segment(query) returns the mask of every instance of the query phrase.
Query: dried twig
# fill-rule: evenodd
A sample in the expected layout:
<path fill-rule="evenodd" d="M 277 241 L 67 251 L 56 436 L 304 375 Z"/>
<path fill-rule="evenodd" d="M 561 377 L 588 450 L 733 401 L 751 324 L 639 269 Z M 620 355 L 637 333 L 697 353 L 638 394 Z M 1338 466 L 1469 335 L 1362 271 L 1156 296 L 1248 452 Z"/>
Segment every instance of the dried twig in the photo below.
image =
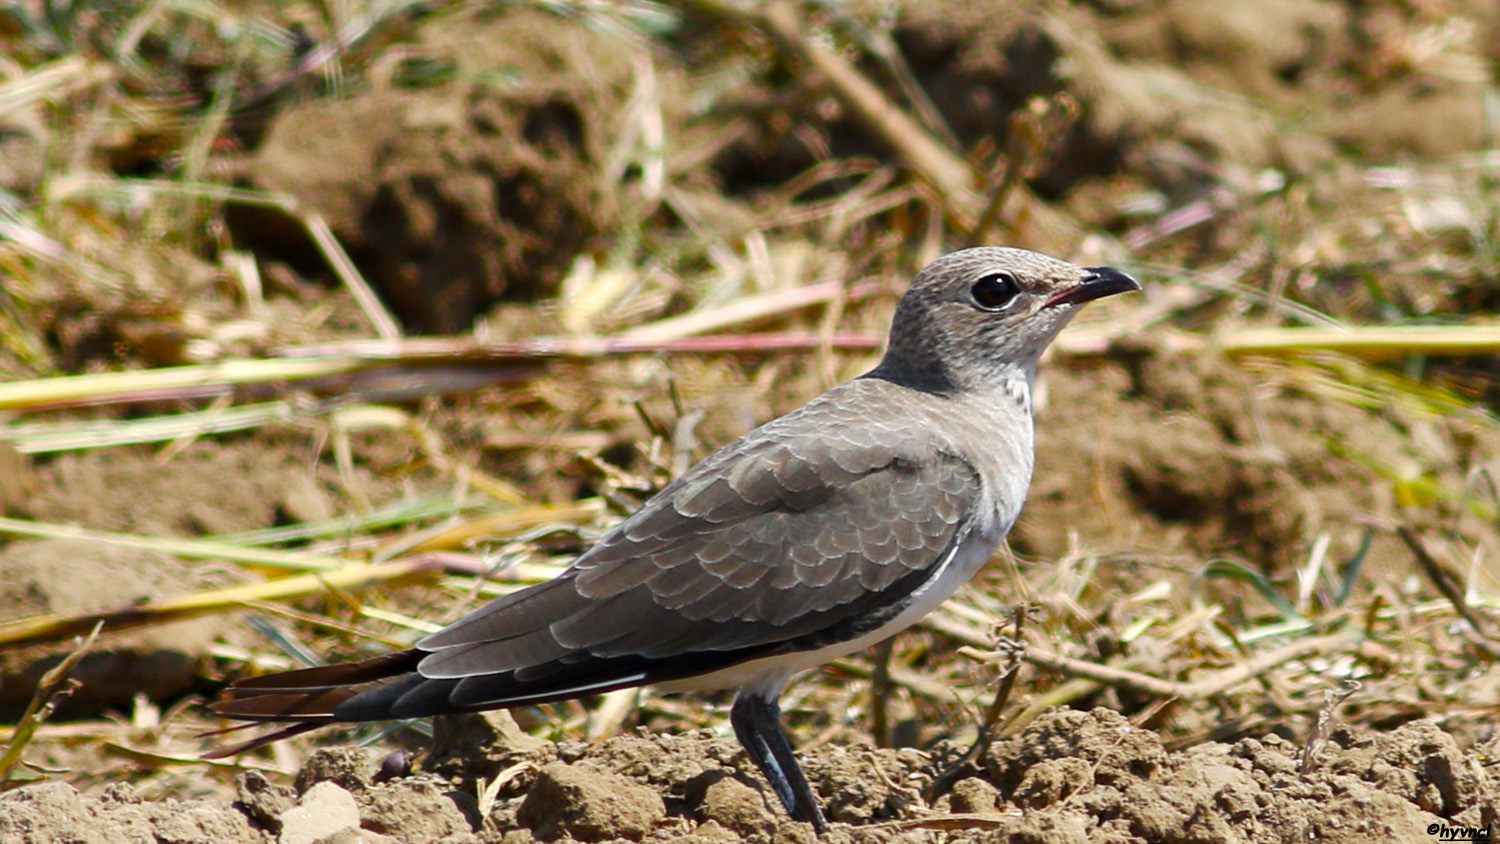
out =
<path fill-rule="evenodd" d="M 1491 642 L 1495 642 L 1495 637 L 1484 622 L 1473 611 L 1469 606 L 1460 587 L 1453 578 L 1430 554 L 1419 536 L 1409 526 L 1401 525 L 1396 528 L 1397 534 L 1407 546 L 1428 578 L 1443 596 L 1468 623 L 1476 635 Z M 1486 646 L 1493 656 L 1496 652 L 1495 648 Z"/>
<path fill-rule="evenodd" d="M 725 328 L 848 297 L 858 299 L 876 292 L 879 286 L 869 283 L 858 285 L 856 289 L 847 290 L 843 280 L 833 280 L 742 298 L 723 306 L 706 311 L 697 311 L 630 329 L 615 336 L 615 341 L 626 345 L 669 342 Z"/>
<path fill-rule="evenodd" d="M 52 641 L 81 633 L 99 624 L 107 624 L 111 631 L 165 622 L 235 609 L 248 601 L 280 600 L 296 596 L 321 593 L 329 589 L 352 589 L 436 576 L 440 569 L 437 559 L 421 556 L 372 565 L 353 564 L 335 571 L 289 577 L 196 593 L 160 601 L 132 604 L 116 609 L 70 615 L 48 614 L 0 624 L 0 645 L 11 646 L 33 642 Z"/>
<path fill-rule="evenodd" d="M 51 713 L 63 697 L 70 693 L 76 682 L 69 677 L 72 670 L 90 649 L 104 624 L 102 620 L 95 623 L 77 647 L 58 664 L 44 674 L 39 685 L 13 733 L 4 753 L 0 755 L 0 792 L 10 786 L 10 773 L 37 729 Z"/>
<path fill-rule="evenodd" d="M 1254 658 L 1238 663 L 1190 683 L 1165 680 L 1138 672 L 1066 657 L 1029 646 L 1025 655 L 1028 662 L 1090 679 L 1105 685 L 1115 685 L 1153 694 L 1189 700 L 1202 700 L 1222 694 L 1238 685 L 1256 678 L 1264 672 L 1287 662 L 1320 653 L 1335 653 L 1347 649 L 1357 641 L 1359 634 L 1343 632 L 1297 641 Z"/>
<path fill-rule="evenodd" d="M 1300 774 L 1307 774 L 1315 760 L 1316 754 L 1326 740 L 1334 713 L 1339 705 L 1350 696 L 1361 689 L 1362 685 L 1358 681 L 1347 680 L 1342 691 L 1324 689 L 1324 701 L 1317 713 L 1301 750 L 1298 769 Z"/>
<path fill-rule="evenodd" d="M 1358 641 L 1362 634 L 1352 630 L 1301 640 L 1233 665 L 1189 683 L 1164 679 L 1130 669 L 1068 657 L 1029 645 L 1024 650 L 1025 660 L 1039 666 L 1079 677 L 1100 685 L 1120 686 L 1153 695 L 1191 700 L 1202 700 L 1222 694 L 1276 666 L 1317 653 L 1330 653 L 1345 650 Z M 983 633 L 940 613 L 936 613 L 923 620 L 921 624 L 970 646 L 963 652 L 972 658 L 994 662 L 1006 660 L 1010 656 L 1004 651 L 987 651 L 989 643 Z"/>
<path fill-rule="evenodd" d="M 1019 644 L 1026 613 L 1026 606 L 1015 607 L 1013 632 L 1008 641 L 1011 646 L 1002 646 L 996 653 L 1008 653 L 1011 657 L 1002 667 L 996 692 L 979 727 L 977 738 L 961 758 L 936 777 L 925 793 L 925 799 L 930 804 L 947 791 L 961 778 L 974 770 L 989 748 L 995 736 L 995 728 L 1013 689 L 1019 673 L 1022 649 Z"/>

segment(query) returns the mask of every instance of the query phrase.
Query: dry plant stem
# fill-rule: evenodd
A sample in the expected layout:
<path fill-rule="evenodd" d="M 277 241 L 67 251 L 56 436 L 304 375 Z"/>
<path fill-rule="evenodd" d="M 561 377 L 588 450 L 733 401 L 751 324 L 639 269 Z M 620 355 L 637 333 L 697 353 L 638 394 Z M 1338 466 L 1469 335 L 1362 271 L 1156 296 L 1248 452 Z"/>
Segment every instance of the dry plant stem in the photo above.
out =
<path fill-rule="evenodd" d="M 999 179 L 990 190 L 989 200 L 975 225 L 967 234 L 966 245 L 979 246 L 986 243 L 991 229 L 997 221 L 1001 220 L 1006 201 L 1022 183 L 1022 179 L 1032 161 L 1039 158 L 1046 147 L 1048 139 L 1041 125 L 1041 113 L 1029 106 L 1013 111 L 1008 122 L 1008 137 Z"/>
<path fill-rule="evenodd" d="M 531 761 L 523 761 L 514 764 L 497 773 L 493 781 L 485 783 L 481 777 L 478 784 L 480 787 L 478 800 L 481 818 L 488 818 L 500 791 L 506 784 L 525 771 L 537 767 L 536 763 Z"/>
<path fill-rule="evenodd" d="M 236 104 L 241 113 L 262 104 L 298 80 L 322 68 L 338 58 L 371 32 L 375 24 L 384 20 L 380 12 L 354 15 L 338 29 L 331 38 L 323 40 L 300 54 L 290 69 L 271 76 L 254 87 Z"/>
<path fill-rule="evenodd" d="M 833 280 L 744 298 L 718 308 L 661 320 L 620 333 L 613 339 L 624 344 L 669 342 L 800 309 L 808 306 L 839 300 L 844 297 L 862 298 L 876 291 L 878 285 L 864 284 L 847 292 L 843 280 Z"/>
<path fill-rule="evenodd" d="M 69 742 L 101 738 L 112 735 L 126 734 L 135 728 L 121 721 L 105 720 L 92 720 L 94 721 L 65 722 L 39 726 L 35 731 L 35 739 Z M 0 742 L 9 742 L 22 729 L 18 726 L 0 726 Z"/>
<path fill-rule="evenodd" d="M 250 429 L 265 425 L 292 421 L 299 418 L 299 411 L 287 400 L 225 407 L 220 399 L 212 401 L 209 409 L 133 419 L 96 419 L 80 421 L 26 422 L 0 426 L 0 440 L 9 440 L 21 453 L 30 454 L 83 450 L 160 442 L 168 439 L 180 444 L 186 439 Z"/>
<path fill-rule="evenodd" d="M 432 394 L 447 389 L 467 389 L 533 377 L 544 360 L 589 360 L 616 355 L 672 353 L 746 353 L 833 348 L 862 351 L 878 349 L 884 339 L 874 332 L 843 332 L 824 337 L 814 332 L 781 333 L 680 338 L 662 341 L 635 338 L 547 337 L 512 343 L 478 343 L 471 339 L 443 338 L 354 342 L 283 348 L 275 360 L 226 360 L 210 364 L 49 378 L 0 384 L 0 410 L 38 411 L 139 402 L 214 398 L 224 396 L 243 398 L 271 392 L 284 394 L 289 386 L 317 394 L 385 399 Z M 257 418 L 225 421 L 246 427 L 282 418 L 292 411 L 267 408 Z M 832 286 L 823 293 L 837 294 Z M 224 414 L 241 412 L 231 407 Z"/>
<path fill-rule="evenodd" d="M 306 358 L 336 360 L 352 357 L 364 361 L 403 361 L 415 364 L 447 360 L 454 362 L 495 363 L 525 359 L 590 360 L 618 355 L 679 353 L 692 354 L 815 350 L 825 347 L 854 351 L 878 350 L 886 338 L 874 332 L 840 332 L 824 338 L 816 332 L 774 332 L 767 333 L 690 337 L 668 340 L 642 340 L 622 335 L 613 337 L 542 337 L 516 342 L 475 341 L 467 338 L 418 337 L 391 341 L 353 341 L 282 347 L 275 354 L 291 360 Z M 1116 332 L 1092 330 L 1084 325 L 1060 336 L 1048 350 L 1056 356 L 1099 356 L 1108 352 Z M 1182 336 L 1178 347 L 1168 351 L 1197 352 L 1206 343 L 1198 338 Z M 239 361 L 243 364 L 259 363 L 270 364 L 278 361 Z M 163 369 L 130 374 L 146 376 Z M 4 397 L 4 385 L 0 385 L 0 398 Z"/>
<path fill-rule="evenodd" d="M 961 144 L 939 109 L 921 86 L 890 31 L 883 28 L 869 29 L 860 27 L 859 38 L 879 62 L 883 64 L 916 115 L 920 124 L 941 143 L 950 149 L 958 149 Z"/>
<path fill-rule="evenodd" d="M 1002 177 L 990 193 L 990 198 L 979 218 L 964 240 L 967 246 L 979 246 L 985 244 L 989 233 L 1001 216 L 1005 201 L 1020 182 L 1022 166 L 1015 158 L 1008 158 Z"/>
<path fill-rule="evenodd" d="M 1010 697 L 1019 673 L 1021 648 L 1009 647 L 1001 651 L 1010 655 L 1010 659 L 1001 670 L 997 690 L 986 711 L 975 741 L 960 759 L 934 779 L 933 783 L 926 789 L 925 798 L 929 804 L 945 793 L 983 758 L 994 738 L 1001 714 Z M 1011 641 L 1019 642 L 1025 617 L 1025 606 L 1017 606 L 1015 614 L 1015 624 Z"/>
<path fill-rule="evenodd" d="M 976 746 L 975 759 L 982 757 L 992 741 L 1003 710 L 1009 700 L 1020 672 L 1020 649 L 1008 649 L 1011 658 L 1003 669 L 995 695 L 986 711 L 984 721 L 981 726 Z M 1016 633 L 1019 637 L 1020 625 L 1018 621 Z"/>
<path fill-rule="evenodd" d="M 243 756 L 232 759 L 205 759 L 198 753 L 168 753 L 143 749 L 112 740 L 104 740 L 102 746 L 112 752 L 136 761 L 143 768 L 159 768 L 169 766 L 181 766 L 191 768 L 200 768 L 205 765 L 216 768 L 231 769 L 238 771 L 250 769 L 287 776 L 295 776 L 295 771 Z"/>
<path fill-rule="evenodd" d="M 1305 774 L 1312 768 L 1317 752 L 1326 740 L 1336 709 L 1345 700 L 1362 687 L 1358 682 L 1350 681 L 1348 686 L 1342 691 L 1324 690 L 1324 702 L 1315 715 L 1313 724 L 1301 750 L 1299 764 L 1299 774 Z"/>
<path fill-rule="evenodd" d="M 1453 577 L 1433 558 L 1418 535 L 1405 525 L 1397 527 L 1397 534 L 1407 546 L 1422 569 L 1438 590 L 1467 622 L 1477 636 L 1491 643 L 1497 641 L 1488 628 L 1467 604 L 1461 588 L 1453 581 Z M 1479 643 L 1494 657 L 1497 652 L 1492 644 Z"/>
<path fill-rule="evenodd" d="M 71 691 L 69 676 L 72 670 L 92 646 L 104 623 L 100 621 L 94 624 L 82 642 L 57 665 L 45 673 L 17 726 L 4 753 L 0 755 L 0 791 L 6 790 L 11 770 L 40 725 L 44 722 L 59 700 Z"/>
<path fill-rule="evenodd" d="M 540 505 L 516 508 L 498 513 L 478 516 L 443 528 L 410 545 L 405 552 L 437 551 L 464 546 L 477 540 L 510 535 L 548 525 L 575 525 L 597 520 L 604 512 L 603 502 L 597 498 L 554 505 Z"/>
<path fill-rule="evenodd" d="M 1369 326 L 1332 328 L 1306 327 L 1231 330 L 1215 337 L 1211 343 L 1228 355 L 1255 354 L 1287 354 L 1316 350 L 1338 352 L 1372 360 L 1388 359 L 1420 354 L 1452 356 L 1493 355 L 1500 351 L 1500 329 L 1494 326 L 1465 325 L 1461 326 Z"/>
<path fill-rule="evenodd" d="M 0 517 L 0 536 L 13 535 L 44 539 L 80 539 L 149 550 L 195 559 L 222 559 L 244 564 L 300 571 L 338 571 L 350 565 L 350 561 L 342 557 L 301 551 L 290 551 L 232 544 L 208 540 L 167 537 L 155 537 L 82 528 L 75 525 L 49 523 Z"/>
<path fill-rule="evenodd" d="M 303 210 L 293 204 L 279 206 L 290 215 L 300 220 L 333 268 L 335 273 L 350 291 L 379 336 L 384 339 L 394 339 L 401 336 L 401 332 L 395 320 L 357 269 L 322 216 L 313 212 Z"/>
<path fill-rule="evenodd" d="M 835 53 L 810 38 L 795 3 L 788 0 L 775 0 L 762 6 L 755 24 L 769 35 L 783 51 L 815 69 L 824 79 L 843 103 L 881 136 L 956 207 L 956 212 L 973 220 L 981 207 L 981 199 L 975 191 L 975 174 L 967 164 L 935 141 L 891 101 L 881 90 Z"/>
<path fill-rule="evenodd" d="M 434 577 L 441 571 L 437 559 L 426 555 L 373 565 L 352 564 L 340 570 L 291 577 L 196 593 L 162 601 L 134 604 L 112 610 L 72 614 L 47 614 L 0 624 L 0 647 L 55 640 L 84 632 L 97 624 L 107 624 L 112 631 L 128 628 L 163 623 L 189 617 L 232 610 L 254 601 L 282 600 L 335 590 L 364 588 L 375 585 L 390 585 Z"/>
<path fill-rule="evenodd" d="M 1232 627 L 1220 618 L 1216 618 L 1212 622 L 1214 628 L 1227 638 L 1242 660 L 1248 661 L 1254 658 L 1249 648 L 1243 643 Z M 1255 675 L 1267 696 L 1276 699 L 1276 703 L 1280 706 L 1286 703 L 1278 697 L 1278 691 L 1268 677 L 1263 674 Z"/>
<path fill-rule="evenodd" d="M 552 336 L 514 342 L 477 341 L 466 338 L 410 338 L 394 341 L 356 341 L 284 347 L 276 351 L 278 355 L 290 359 L 351 355 L 364 360 L 400 360 L 416 363 L 452 358 L 456 361 L 490 362 L 520 359 L 551 359 L 587 361 L 605 357 L 630 354 L 687 353 L 691 354 L 776 351 L 817 349 L 824 340 L 816 332 L 775 332 L 760 334 L 722 335 L 661 340 L 646 340 L 618 337 Z M 833 345 L 840 348 L 866 350 L 878 348 L 885 338 L 873 332 L 843 332 L 832 337 Z"/>
<path fill-rule="evenodd" d="M 586 721 L 585 736 L 588 741 L 593 742 L 621 733 L 626 722 L 636 710 L 640 692 L 639 688 L 625 688 L 604 694 L 598 706 L 590 711 Z"/>
<path fill-rule="evenodd" d="M 1048 652 L 1032 646 L 1026 647 L 1025 658 L 1029 662 L 1107 685 L 1121 686 L 1152 694 L 1190 700 L 1203 700 L 1226 692 L 1234 687 L 1257 677 L 1264 672 L 1287 662 L 1320 653 L 1335 653 L 1345 650 L 1357 642 L 1359 634 L 1342 632 L 1295 642 L 1216 672 L 1191 683 L 1169 681 L 1138 672 L 1071 658 Z M 997 654 L 992 658 L 1002 658 L 1004 654 Z"/>
<path fill-rule="evenodd" d="M 675 353 L 746 353 L 833 348 L 857 351 L 878 350 L 884 338 L 872 332 L 848 332 L 822 336 L 816 332 L 683 336 L 838 298 L 843 287 L 829 282 L 739 303 L 713 312 L 664 321 L 613 337 L 543 337 L 517 342 L 482 342 L 461 338 L 420 338 L 362 341 L 289 347 L 279 350 L 282 359 L 224 361 L 212 364 L 129 372 L 103 373 L 0 384 L 0 409 L 39 410 L 170 399 L 205 398 L 258 390 L 283 390 L 287 382 L 313 392 L 372 395 L 434 391 L 433 379 L 443 375 L 456 387 L 480 380 L 487 383 L 531 377 L 542 360 L 588 360 L 617 355 Z M 1500 352 L 1500 332 L 1480 326 L 1327 329 L 1258 329 L 1228 332 L 1211 338 L 1168 333 L 1163 348 L 1170 353 L 1192 353 L 1211 345 L 1228 355 L 1289 354 L 1323 350 L 1348 353 L 1378 359 L 1414 354 L 1479 355 Z M 1095 356 L 1107 353 L 1117 332 L 1082 327 L 1062 336 L 1052 347 L 1056 355 Z M 858 286 L 849 294 L 857 298 L 863 291 Z"/>
<path fill-rule="evenodd" d="M 106 404 L 124 401 L 151 401 L 167 399 L 205 398 L 228 394 L 237 386 L 332 376 L 349 372 L 364 365 L 358 358 L 346 357 L 341 359 L 259 360 L 231 360 L 196 366 L 169 367 L 143 371 L 94 373 L 0 384 L 0 410 L 34 411 Z"/>
<path fill-rule="evenodd" d="M 1500 353 L 1500 330 L 1492 326 L 1451 326 L 1305 327 L 1227 330 L 1208 336 L 1165 331 L 1161 332 L 1157 347 L 1164 354 L 1190 354 L 1212 349 L 1232 359 L 1245 356 L 1292 357 L 1314 352 L 1333 352 L 1371 361 L 1387 360 L 1417 355 L 1437 355 L 1455 357 L 1492 355 Z M 1086 325 L 1063 334 L 1051 349 L 1063 354 L 1099 356 L 1106 353 L 1116 338 L 1130 334 L 1132 320 L 1128 316 L 1109 330 L 1098 330 Z M 1148 303 L 1148 314 L 1157 310 Z"/>
<path fill-rule="evenodd" d="M 907 819 L 871 824 L 860 828 L 864 830 L 915 830 L 920 829 L 949 831 L 994 829 L 1014 823 L 1013 819 L 1001 816 L 953 813 L 929 817 Z"/>
<path fill-rule="evenodd" d="M 1097 684 L 1121 686 L 1154 695 L 1192 700 L 1202 700 L 1225 692 L 1283 663 L 1318 653 L 1335 653 L 1349 648 L 1361 638 L 1362 632 L 1353 631 L 1300 640 L 1229 667 L 1189 683 L 1167 680 L 1136 671 L 1064 656 L 1033 646 L 1024 649 L 1024 660 L 1039 666 L 1075 676 Z M 939 612 L 927 617 L 920 623 L 925 627 L 948 636 L 968 646 L 961 652 L 972 658 L 983 661 L 999 661 L 1009 658 L 1007 652 L 986 650 L 991 645 L 984 634 Z"/>
<path fill-rule="evenodd" d="M 331 631 L 342 634 L 347 637 L 372 641 L 393 649 L 405 646 L 389 638 L 377 635 L 356 625 L 338 621 L 328 616 L 298 611 L 275 602 L 267 601 L 245 601 L 244 608 L 256 610 L 267 615 L 280 617 L 295 621 L 311 629 Z"/>

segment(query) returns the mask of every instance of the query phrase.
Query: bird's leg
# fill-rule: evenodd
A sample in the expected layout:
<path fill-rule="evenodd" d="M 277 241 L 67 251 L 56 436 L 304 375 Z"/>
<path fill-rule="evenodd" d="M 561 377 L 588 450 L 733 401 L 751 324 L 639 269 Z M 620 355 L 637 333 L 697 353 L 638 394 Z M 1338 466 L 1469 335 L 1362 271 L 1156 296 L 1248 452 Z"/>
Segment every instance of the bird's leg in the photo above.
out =
<path fill-rule="evenodd" d="M 730 720 L 737 737 L 779 798 L 792 819 L 810 823 L 819 834 L 827 831 L 827 824 L 810 786 L 795 758 L 793 749 L 781 726 L 779 707 L 775 698 L 746 691 L 737 696 L 731 709 Z"/>

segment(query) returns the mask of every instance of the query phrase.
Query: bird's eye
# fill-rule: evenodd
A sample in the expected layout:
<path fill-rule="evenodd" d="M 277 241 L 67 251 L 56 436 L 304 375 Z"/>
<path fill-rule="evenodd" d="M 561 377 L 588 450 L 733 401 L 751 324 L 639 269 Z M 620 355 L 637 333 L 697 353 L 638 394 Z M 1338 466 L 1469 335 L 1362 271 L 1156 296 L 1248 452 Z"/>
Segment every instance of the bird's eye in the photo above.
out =
<path fill-rule="evenodd" d="M 996 311 L 1005 307 L 1019 294 L 1020 288 L 1014 277 L 1007 273 L 994 273 L 983 277 L 975 283 L 971 289 L 971 294 L 978 305 L 985 310 Z"/>

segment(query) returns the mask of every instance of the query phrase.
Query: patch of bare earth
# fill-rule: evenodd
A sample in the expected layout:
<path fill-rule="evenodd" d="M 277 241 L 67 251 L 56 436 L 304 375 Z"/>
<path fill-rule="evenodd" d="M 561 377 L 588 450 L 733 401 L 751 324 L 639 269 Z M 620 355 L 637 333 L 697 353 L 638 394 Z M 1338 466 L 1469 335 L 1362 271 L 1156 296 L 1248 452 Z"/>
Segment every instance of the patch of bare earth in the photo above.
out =
<path fill-rule="evenodd" d="M 960 780 L 930 804 L 923 796 L 950 754 L 862 747 L 828 748 L 805 754 L 806 768 L 833 825 L 823 841 L 994 841 L 1162 844 L 1271 841 L 1414 842 L 1435 840 L 1429 829 L 1480 828 L 1499 822 L 1500 783 L 1431 721 L 1417 721 L 1383 734 L 1341 727 L 1310 749 L 1271 736 L 1169 752 L 1153 731 L 1137 728 L 1111 710 L 1049 712 L 1015 736 L 993 744 L 977 774 Z M 524 748 L 524 760 L 502 772 L 487 815 L 474 792 L 428 775 L 377 781 L 374 762 L 362 750 L 330 749 L 315 755 L 294 786 L 272 784 L 257 772 L 241 775 L 239 801 L 143 801 L 124 784 L 88 796 L 63 783 L 42 783 L 0 796 L 0 842 L 15 844 L 149 840 L 187 844 L 218 842 L 276 842 L 280 844 L 427 842 L 458 844 L 587 841 L 811 842 L 817 839 L 807 825 L 789 821 L 735 743 L 708 733 L 619 736 L 596 745 L 537 743 Z"/>

